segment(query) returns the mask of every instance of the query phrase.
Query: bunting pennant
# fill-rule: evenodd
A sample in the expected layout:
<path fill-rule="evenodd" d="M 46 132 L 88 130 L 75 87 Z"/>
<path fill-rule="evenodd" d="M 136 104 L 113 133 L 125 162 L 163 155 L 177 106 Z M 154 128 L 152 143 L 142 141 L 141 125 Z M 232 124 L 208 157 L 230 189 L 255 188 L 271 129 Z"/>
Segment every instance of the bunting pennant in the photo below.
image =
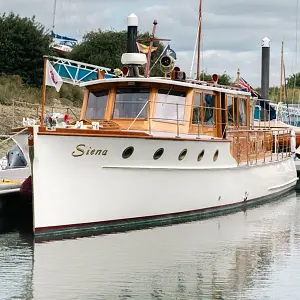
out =
<path fill-rule="evenodd" d="M 149 50 L 149 46 L 147 46 L 138 42 L 137 41 L 137 46 L 140 53 L 148 54 Z M 157 47 L 152 47 L 151 49 L 151 53 L 157 50 L 159 48 Z"/>

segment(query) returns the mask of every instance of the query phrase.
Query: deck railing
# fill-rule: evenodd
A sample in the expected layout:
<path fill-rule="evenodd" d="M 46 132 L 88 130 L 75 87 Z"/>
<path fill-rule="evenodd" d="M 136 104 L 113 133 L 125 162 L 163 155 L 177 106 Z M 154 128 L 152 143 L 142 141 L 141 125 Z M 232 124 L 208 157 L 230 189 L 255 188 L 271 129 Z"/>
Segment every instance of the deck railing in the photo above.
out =
<path fill-rule="evenodd" d="M 279 161 L 291 156 L 290 129 L 269 129 L 257 130 L 234 130 L 228 131 L 228 136 L 232 138 L 233 141 L 232 146 L 232 152 L 237 161 L 238 165 L 243 164 L 252 165 L 263 162 L 264 163 L 275 161 Z"/>
<path fill-rule="evenodd" d="M 284 127 L 271 128 L 270 120 L 260 122 L 258 126 L 253 126 L 252 118 L 248 121 L 249 116 L 242 114 L 234 118 L 236 120 L 231 119 L 229 125 L 228 122 L 229 113 L 227 108 L 218 108 L 207 106 L 196 106 L 170 103 L 168 102 L 156 102 L 153 107 L 149 101 L 142 105 L 140 103 L 140 109 L 135 118 L 127 129 L 130 129 L 138 119 L 143 119 L 148 121 L 148 131 L 150 134 L 154 131 L 168 131 L 174 134 L 178 138 L 193 134 L 198 140 L 207 135 L 214 137 L 217 131 L 219 138 L 225 137 L 232 140 L 231 151 L 238 164 L 242 164 L 251 165 L 263 162 L 268 162 L 281 160 L 287 157 L 291 156 L 290 137 L 290 128 Z M 156 124 L 161 121 L 165 122 L 162 126 Z M 188 111 L 193 111 L 195 114 L 189 115 Z M 221 122 L 224 118 L 226 122 Z M 246 129 L 248 125 L 251 129 Z"/>
<path fill-rule="evenodd" d="M 155 126 L 155 130 L 158 130 L 168 128 L 172 128 L 171 132 L 174 132 L 177 137 L 179 137 L 183 134 L 193 134 L 200 138 L 204 134 L 212 135 L 216 132 L 215 129 L 222 129 L 222 133 L 220 137 L 225 137 L 225 133 L 229 130 L 238 129 L 244 129 L 250 126 L 251 130 L 272 130 L 270 120 L 261 122 L 255 127 L 253 123 L 253 114 L 251 111 L 250 121 L 246 121 L 249 119 L 245 108 L 244 113 L 237 116 L 228 114 L 228 108 L 216 108 L 211 106 L 203 105 L 198 106 L 167 102 L 157 102 L 153 103 L 149 101 L 143 103 L 137 102 L 122 102 L 118 101 L 118 108 L 122 110 L 119 118 L 124 119 L 132 118 L 133 120 L 126 129 L 130 131 L 138 119 L 148 121 L 148 130 L 151 135 L 155 123 L 159 122 L 163 122 L 166 124 L 162 126 Z M 278 127 L 275 128 L 280 131 L 288 129 L 286 127 Z M 132 107 L 134 107 L 135 113 L 133 113 Z M 234 114 L 233 109 L 231 109 L 232 114 Z M 125 113 L 128 109 L 129 114 Z M 192 110 L 192 114 L 188 113 Z"/>
<path fill-rule="evenodd" d="M 11 106 L 4 106 L 0 107 L 0 126 L 10 129 L 16 127 L 22 126 L 23 117 L 32 119 L 36 119 L 38 120 L 41 113 L 40 104 L 30 103 L 16 100 L 12 99 Z M 75 112 L 74 107 L 60 106 L 46 106 L 46 113 L 58 112 L 69 115 L 72 120 L 78 120 L 79 118 L 78 113 Z"/>

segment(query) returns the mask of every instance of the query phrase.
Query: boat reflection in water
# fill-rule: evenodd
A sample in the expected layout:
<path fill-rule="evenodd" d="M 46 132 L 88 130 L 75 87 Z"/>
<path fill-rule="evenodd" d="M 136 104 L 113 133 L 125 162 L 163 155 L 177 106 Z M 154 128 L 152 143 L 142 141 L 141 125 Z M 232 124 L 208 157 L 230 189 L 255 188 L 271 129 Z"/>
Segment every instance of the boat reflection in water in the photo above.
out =
<path fill-rule="evenodd" d="M 33 250 L 32 235 L 26 236 L 17 232 L 13 233 L 9 232 L 14 229 L 14 226 L 7 220 L 0 218 L 0 290 L 0 300 L 13 299 L 33 299 L 32 288 L 33 276 L 32 278 L 33 266 Z"/>
<path fill-rule="evenodd" d="M 300 222 L 297 218 L 300 208 L 294 191 L 283 200 L 242 212 L 203 221 L 139 231 L 77 239 L 55 241 L 35 244 L 33 277 L 34 299 L 119 299 L 187 299 L 257 299 L 266 294 L 272 299 L 297 298 L 293 293 L 299 292 L 290 286 L 298 287 L 297 276 L 288 278 L 288 289 L 285 285 L 283 272 L 290 274 L 299 267 L 300 260 L 291 262 L 296 250 L 300 248 L 299 228 Z"/>

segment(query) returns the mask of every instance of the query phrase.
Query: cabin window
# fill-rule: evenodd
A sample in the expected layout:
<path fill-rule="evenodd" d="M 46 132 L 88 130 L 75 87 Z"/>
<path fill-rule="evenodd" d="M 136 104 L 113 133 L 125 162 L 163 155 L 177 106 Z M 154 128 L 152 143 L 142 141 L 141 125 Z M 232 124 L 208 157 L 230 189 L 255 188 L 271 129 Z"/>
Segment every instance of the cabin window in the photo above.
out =
<path fill-rule="evenodd" d="M 241 126 L 245 126 L 247 125 L 246 110 L 246 99 L 239 99 L 239 117 L 240 117 L 239 121 L 239 125 Z"/>
<path fill-rule="evenodd" d="M 113 118 L 136 118 L 138 115 L 138 118 L 145 119 L 147 115 L 147 106 L 146 104 L 149 98 L 150 88 L 120 88 L 116 90 L 116 96 L 113 114 Z"/>
<path fill-rule="evenodd" d="M 89 92 L 89 94 L 86 112 L 86 119 L 104 119 L 105 112 L 108 98 L 109 90 L 103 90 L 105 91 L 97 92 Z"/>
<path fill-rule="evenodd" d="M 204 94 L 204 123 L 207 124 L 213 125 L 214 123 L 214 115 L 215 99 L 215 95 L 209 94 Z"/>
<path fill-rule="evenodd" d="M 201 103 L 201 98 L 202 94 L 198 93 L 195 93 L 194 96 L 193 114 L 192 120 L 192 124 L 201 124 L 201 107 L 200 109 Z"/>
<path fill-rule="evenodd" d="M 230 96 L 227 96 L 227 108 L 228 124 L 230 126 L 235 124 L 234 115 L 234 97 Z"/>
<path fill-rule="evenodd" d="M 158 90 L 158 94 L 156 99 L 156 103 L 155 118 L 158 119 L 165 121 L 172 122 L 177 121 L 177 112 L 178 114 L 178 120 L 183 122 L 184 118 L 184 112 L 186 96 L 186 92 L 167 90 Z"/>

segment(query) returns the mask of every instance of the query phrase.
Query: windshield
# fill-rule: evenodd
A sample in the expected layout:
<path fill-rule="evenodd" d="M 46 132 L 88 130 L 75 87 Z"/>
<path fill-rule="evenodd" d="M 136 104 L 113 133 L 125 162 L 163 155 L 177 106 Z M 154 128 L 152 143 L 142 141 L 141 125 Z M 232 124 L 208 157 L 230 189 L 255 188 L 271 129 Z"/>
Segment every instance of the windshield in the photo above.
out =
<path fill-rule="evenodd" d="M 116 92 L 116 96 L 114 109 L 113 114 L 113 118 L 136 118 L 136 117 L 145 119 L 147 114 L 147 101 L 149 100 L 150 88 L 119 88 Z"/>
<path fill-rule="evenodd" d="M 105 112 L 107 103 L 109 90 L 104 90 L 106 91 L 96 92 L 94 93 L 90 92 L 89 94 L 86 112 L 86 119 L 104 119 Z"/>

